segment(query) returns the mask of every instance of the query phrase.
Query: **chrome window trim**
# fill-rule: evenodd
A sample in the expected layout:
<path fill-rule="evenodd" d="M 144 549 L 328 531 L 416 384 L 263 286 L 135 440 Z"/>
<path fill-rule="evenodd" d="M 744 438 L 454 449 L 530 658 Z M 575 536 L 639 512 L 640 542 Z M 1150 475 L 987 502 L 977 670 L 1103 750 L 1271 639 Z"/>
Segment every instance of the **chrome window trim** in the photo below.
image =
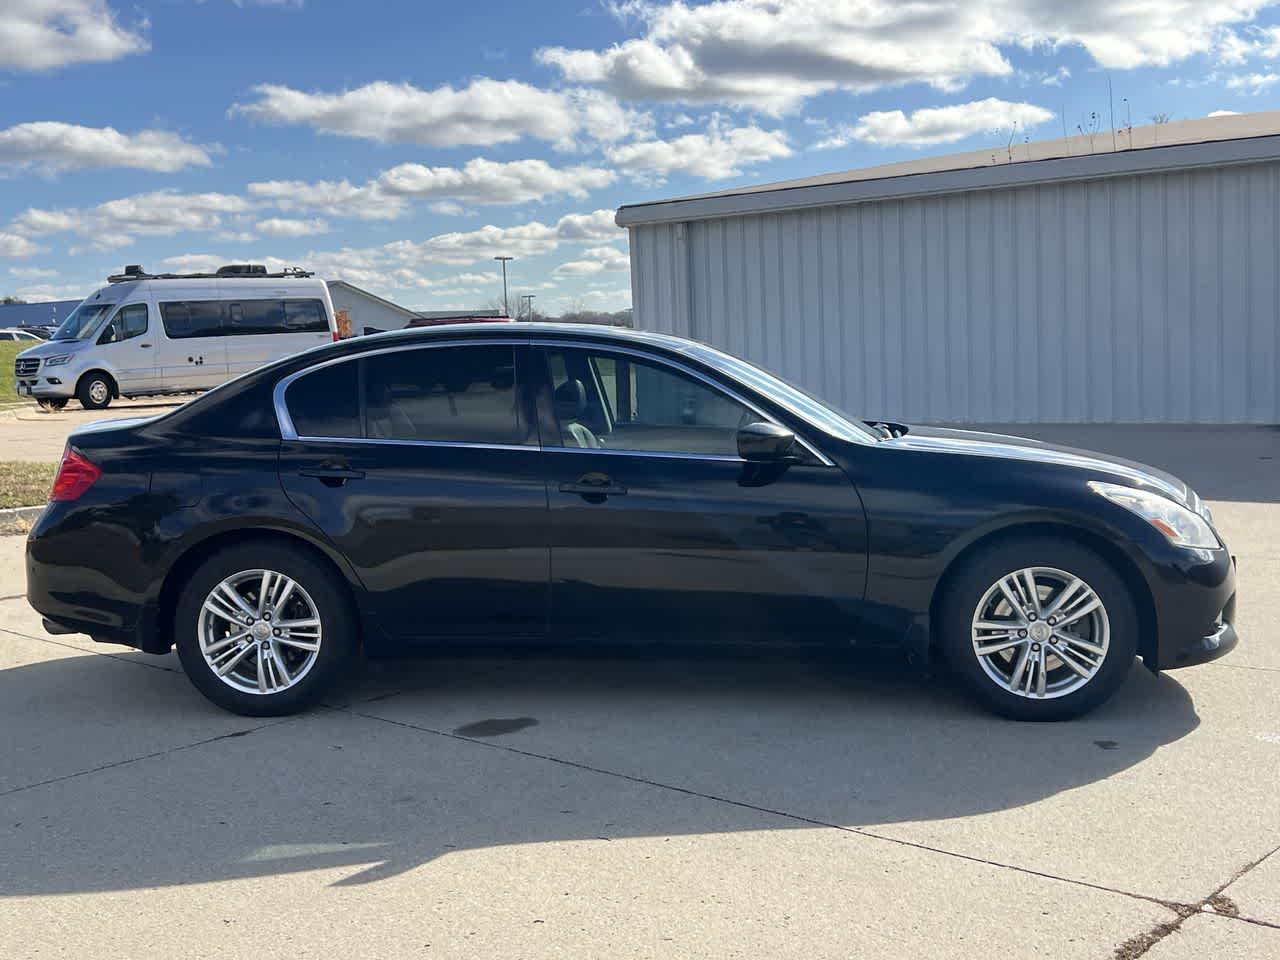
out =
<path fill-rule="evenodd" d="M 594 341 L 555 337 L 542 338 L 530 337 L 515 338 L 459 337 L 375 349 L 334 358 L 294 372 L 281 379 L 273 389 L 273 403 L 282 439 L 294 441 L 329 442 L 369 442 L 432 446 L 456 446 L 481 448 L 527 450 L 536 446 L 475 443 L 458 441 L 419 441 L 372 438 L 330 438 L 298 435 L 285 401 L 286 390 L 296 380 L 334 365 L 388 353 L 453 346 L 495 345 L 549 348 L 557 346 L 625 354 L 659 365 L 668 365 L 722 393 L 766 420 L 773 419 L 758 406 L 734 390 L 679 361 L 605 340 Z M 541 449 L 556 452 L 602 452 L 606 453 L 744 462 L 738 456 L 654 451 L 611 450 L 603 448 L 575 448 L 541 445 Z M 825 467 L 835 467 L 834 463 L 802 435 L 796 434 L 796 441 Z M 808 420 L 783 404 L 778 404 L 793 416 L 807 424 Z"/>
<path fill-rule="evenodd" d="M 584 448 L 557 446 L 545 446 L 541 448 L 543 452 L 552 453 L 601 454 L 615 456 L 623 456 L 721 462 L 728 462 L 742 464 L 749 462 L 738 456 L 718 454 L 706 454 L 682 452 L 600 448 Z"/>
<path fill-rule="evenodd" d="M 532 345 L 536 347 L 562 346 L 580 349 L 593 349 L 633 356 L 658 364 L 672 367 L 724 394 L 766 420 L 774 419 L 755 404 L 732 389 L 681 362 L 647 352 L 609 343 L 553 338 L 540 341 L 534 341 Z M 834 463 L 802 436 L 796 433 L 796 441 L 825 466 L 833 467 Z M 616 452 L 632 452 L 642 455 L 667 455 L 658 451 L 611 451 Z M 723 455 L 685 454 L 690 457 L 706 459 Z M 805 423 L 809 422 L 784 405 L 779 405 Z M 549 447 L 543 449 L 564 449 L 573 450 L 581 448 Z M 736 456 L 728 459 L 741 461 Z M 591 448 L 596 452 L 602 448 Z"/>
<path fill-rule="evenodd" d="M 465 449 L 487 449 L 520 452 L 539 452 L 539 447 L 535 444 L 512 444 L 469 441 L 440 441 L 406 440 L 387 438 L 348 438 L 303 435 L 293 439 L 303 442 L 319 442 L 337 444 L 348 444 L 395 445 L 422 447 L 460 448 Z"/>

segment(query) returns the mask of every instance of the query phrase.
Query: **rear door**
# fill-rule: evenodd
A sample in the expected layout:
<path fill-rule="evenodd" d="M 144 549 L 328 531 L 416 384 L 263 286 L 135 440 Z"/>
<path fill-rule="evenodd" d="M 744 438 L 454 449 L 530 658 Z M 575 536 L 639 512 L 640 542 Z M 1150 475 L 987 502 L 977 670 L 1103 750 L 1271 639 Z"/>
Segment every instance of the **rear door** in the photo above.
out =
<path fill-rule="evenodd" d="M 526 348 L 514 343 L 487 342 L 389 349 L 323 367 L 297 378 L 282 390 L 291 425 L 282 446 L 279 477 L 290 498 L 348 558 L 363 580 L 383 629 L 394 638 L 413 641 L 448 638 L 541 637 L 545 632 L 550 557 L 546 540 L 546 490 L 538 468 L 537 433 L 523 386 Z"/>
<path fill-rule="evenodd" d="M 223 336 L 226 319 L 226 302 L 209 298 L 208 291 L 184 299 L 179 293 L 166 291 L 164 300 L 157 297 L 163 335 L 157 339 L 155 347 L 157 354 L 156 368 L 159 388 L 170 391 L 204 390 L 227 380 L 226 344 Z"/>
<path fill-rule="evenodd" d="M 798 463 L 754 465 L 737 456 L 736 437 L 739 426 L 770 418 L 692 370 L 660 358 L 609 349 L 549 345 L 538 353 L 550 384 L 551 409 L 544 412 L 543 446 L 548 489 L 552 568 L 551 630 L 556 635 L 665 641 L 674 637 L 712 643 L 745 639 L 849 642 L 860 614 L 866 574 L 866 527 L 859 495 L 844 473 L 813 451 L 801 449 Z"/>

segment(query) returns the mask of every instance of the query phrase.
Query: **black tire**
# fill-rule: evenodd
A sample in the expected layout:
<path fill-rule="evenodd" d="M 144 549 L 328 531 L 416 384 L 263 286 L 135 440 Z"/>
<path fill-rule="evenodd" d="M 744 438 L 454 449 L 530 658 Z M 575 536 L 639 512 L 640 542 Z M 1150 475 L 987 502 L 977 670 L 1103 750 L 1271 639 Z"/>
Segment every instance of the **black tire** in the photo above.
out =
<path fill-rule="evenodd" d="M 45 410 L 58 411 L 62 410 L 68 405 L 68 398 L 44 398 L 37 401 L 39 407 Z"/>
<path fill-rule="evenodd" d="M 940 605 L 935 636 L 944 655 L 958 679 L 979 702 L 997 714 L 1020 721 L 1058 721 L 1080 717 L 1110 698 L 1124 681 L 1133 664 L 1137 648 L 1138 620 L 1134 601 L 1124 581 L 1104 559 L 1082 545 L 1065 539 L 1038 537 L 1000 542 L 962 561 L 964 565 L 951 580 Z M 1013 572 L 1033 567 L 1052 568 L 1082 579 L 1099 598 L 1109 625 L 1109 642 L 1099 667 L 1082 687 L 1053 698 L 1041 699 L 1016 693 L 1001 685 L 986 672 L 973 645 L 973 622 L 987 593 L 1001 578 Z M 1065 667 L 1055 660 L 1057 676 L 1068 677 Z"/>
<path fill-rule="evenodd" d="M 117 388 L 112 378 L 103 371 L 90 371 L 82 376 L 77 384 L 76 395 L 83 408 L 89 410 L 96 410 L 108 408 Z"/>
<path fill-rule="evenodd" d="M 176 604 L 174 632 L 178 656 L 192 684 L 213 703 L 235 713 L 250 716 L 275 716 L 293 714 L 315 704 L 338 684 L 348 679 L 358 663 L 358 629 L 348 587 L 329 565 L 304 548 L 277 542 L 252 541 L 219 551 L 201 564 L 188 579 Z M 247 692 L 218 677 L 202 652 L 200 634 L 205 601 L 219 584 L 241 571 L 273 570 L 297 582 L 321 620 L 319 649 L 299 680 L 291 686 L 269 693 Z M 257 640 L 236 646 L 259 646 Z"/>

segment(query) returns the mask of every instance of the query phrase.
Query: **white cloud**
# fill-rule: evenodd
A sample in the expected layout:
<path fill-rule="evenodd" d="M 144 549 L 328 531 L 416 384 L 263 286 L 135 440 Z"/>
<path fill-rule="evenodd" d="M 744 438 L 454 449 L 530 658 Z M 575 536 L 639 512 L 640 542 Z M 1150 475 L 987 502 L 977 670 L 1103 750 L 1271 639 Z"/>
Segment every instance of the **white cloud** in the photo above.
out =
<path fill-rule="evenodd" d="M 1081 46 L 1098 66 L 1115 70 L 1174 63 L 1216 49 L 1225 28 L 1249 22 L 1268 0 L 1079 0 L 1073 3 L 1050 3 L 1045 0 L 994 0 L 977 6 L 969 0 L 932 0 L 926 3 L 903 3 L 893 0 L 728 0 L 692 5 L 676 0 L 668 3 L 640 2 L 620 4 L 617 9 L 640 18 L 644 34 L 603 50 L 539 49 L 537 60 L 556 67 L 570 82 L 597 85 L 626 100 L 730 104 L 776 113 L 791 110 L 805 99 L 836 88 L 859 92 L 919 81 L 952 92 L 974 77 L 1009 75 L 1014 71 L 1001 48 Z"/>
<path fill-rule="evenodd" d="M 843 146 L 854 140 L 885 146 L 925 146 L 955 142 L 979 133 L 1000 130 L 1024 130 L 1054 118 L 1052 111 L 1027 103 L 1016 103 L 993 98 L 934 108 L 922 108 L 907 114 L 900 110 L 870 112 L 861 116 L 853 127 L 843 127 L 816 145 L 819 149 Z"/>
<path fill-rule="evenodd" d="M 40 252 L 44 249 L 22 235 L 10 232 L 0 231 L 0 257 L 26 257 Z"/>
<path fill-rule="evenodd" d="M 306 182 L 293 180 L 256 182 L 248 184 L 247 190 L 252 196 L 267 201 L 285 212 L 314 212 L 331 216 L 370 220 L 395 219 L 406 211 L 406 203 L 402 197 L 388 193 L 375 183 L 357 187 L 346 180 Z"/>
<path fill-rule="evenodd" d="M 58 271 L 51 269 L 47 269 L 32 267 L 11 267 L 8 271 L 9 274 L 20 279 L 31 280 L 47 279 L 56 278 L 58 275 Z"/>
<path fill-rule="evenodd" d="M 6 0 L 0 8 L 0 72 L 7 70 L 41 71 L 78 63 L 110 61 L 149 49 L 146 21 L 132 27 L 122 26 L 104 0 Z"/>
<path fill-rule="evenodd" d="M 581 258 L 561 264 L 552 272 L 557 276 L 567 277 L 592 275 L 604 272 L 629 270 L 630 264 L 628 253 L 608 246 L 591 248 L 583 251 Z"/>
<path fill-rule="evenodd" d="M 549 91 L 515 80 L 497 80 L 480 77 L 461 89 L 446 85 L 427 91 L 407 83 L 376 82 L 336 94 L 304 91 L 277 84 L 263 84 L 252 88 L 258 99 L 233 106 L 230 111 L 275 124 L 306 124 L 326 133 L 369 139 L 385 143 L 409 143 L 440 147 L 471 145 L 489 146 L 531 136 L 571 149 L 581 134 L 607 143 L 629 135 L 650 122 L 644 114 L 621 106 L 613 97 L 596 90 Z"/>
<path fill-rule="evenodd" d="M 442 234 L 422 241 L 397 240 L 374 247 L 316 251 L 288 260 L 240 248 L 223 254 L 195 253 L 166 258 L 162 265 L 181 272 L 208 272 L 226 263 L 260 263 L 275 271 L 290 265 L 312 270 L 325 279 L 340 279 L 389 296 L 394 290 L 447 288 L 456 290 L 500 283 L 500 272 L 475 270 L 441 278 L 428 278 L 427 271 L 435 264 L 458 266 L 491 262 L 493 256 L 504 253 L 521 259 L 553 252 L 562 245 L 625 242 L 625 233 L 613 223 L 614 210 L 602 209 L 588 213 L 566 215 L 551 225 L 538 221 L 507 227 L 488 225 L 477 230 Z M 539 285 L 519 282 L 520 261 L 513 265 L 511 282 L 526 290 L 542 289 Z M 583 257 L 602 258 L 602 250 L 588 250 Z"/>
<path fill-rule="evenodd" d="M 1263 93 L 1280 81 L 1280 74 L 1269 71 L 1265 73 L 1257 72 L 1246 74 L 1233 74 L 1227 78 L 1225 86 L 1229 89 L 1236 90 L 1255 95 Z"/>
<path fill-rule="evenodd" d="M 745 166 L 792 155 L 783 130 L 768 131 L 752 126 L 723 129 L 714 120 L 707 133 L 689 134 L 668 140 L 651 140 L 628 143 L 606 148 L 605 155 L 610 162 L 631 174 L 665 176 L 672 173 L 684 174 L 709 180 L 737 176 Z"/>
<path fill-rule="evenodd" d="M 431 167 L 415 163 L 404 163 L 383 172 L 376 183 L 387 192 L 398 195 L 443 199 L 463 203 L 486 204 L 516 204 L 562 196 L 584 199 L 590 191 L 607 186 L 616 180 L 616 174 L 609 170 L 582 166 L 555 168 L 542 160 L 531 159 L 503 163 L 476 157 L 461 167 Z"/>
<path fill-rule="evenodd" d="M 210 166 L 210 154 L 219 148 L 196 145 L 174 133 L 156 130 L 144 130 L 134 134 L 124 134 L 110 127 L 95 128 L 53 121 L 38 121 L 19 124 L 0 131 L 0 166 L 49 169 L 59 171 L 122 167 L 170 173 L 192 166 Z"/>
<path fill-rule="evenodd" d="M 1206 115 L 1209 118 L 1233 116 L 1239 115 L 1237 111 L 1227 110 L 1216 110 L 1211 112 Z"/>
<path fill-rule="evenodd" d="M 255 229 L 265 236 L 291 238 L 326 233 L 329 228 L 327 222 L 321 218 L 305 219 L 279 218 L 269 218 L 256 222 Z"/>
<path fill-rule="evenodd" d="M 57 285 L 46 283 L 36 283 L 19 286 L 14 292 L 17 297 L 32 303 L 82 299 L 101 282 L 82 285 Z"/>
<path fill-rule="evenodd" d="M 136 235 L 165 236 L 188 231 L 204 231 L 217 229 L 222 225 L 224 216 L 243 213 L 250 205 L 240 196 L 218 193 L 183 194 L 169 189 L 111 200 L 91 208 L 50 210 L 31 208 L 16 216 L 9 227 L 19 235 L 44 235 L 69 231 L 89 239 L 89 248 L 102 251 L 127 246 Z M 73 248 L 73 254 L 82 248 Z"/>

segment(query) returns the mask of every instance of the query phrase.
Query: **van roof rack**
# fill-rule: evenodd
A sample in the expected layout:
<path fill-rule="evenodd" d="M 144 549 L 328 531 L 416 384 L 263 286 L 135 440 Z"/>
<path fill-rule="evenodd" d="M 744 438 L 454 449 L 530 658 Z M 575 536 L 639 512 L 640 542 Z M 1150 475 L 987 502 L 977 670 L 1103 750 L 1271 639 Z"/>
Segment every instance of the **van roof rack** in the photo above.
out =
<path fill-rule="evenodd" d="M 193 279 L 227 279 L 244 278 L 261 279 L 306 278 L 314 276 L 314 272 L 294 267 L 287 267 L 277 273 L 268 273 L 266 266 L 251 264 L 234 264 L 222 266 L 212 273 L 166 273 L 154 274 L 148 273 L 139 265 L 126 265 L 122 273 L 107 277 L 109 284 L 142 280 Z"/>

